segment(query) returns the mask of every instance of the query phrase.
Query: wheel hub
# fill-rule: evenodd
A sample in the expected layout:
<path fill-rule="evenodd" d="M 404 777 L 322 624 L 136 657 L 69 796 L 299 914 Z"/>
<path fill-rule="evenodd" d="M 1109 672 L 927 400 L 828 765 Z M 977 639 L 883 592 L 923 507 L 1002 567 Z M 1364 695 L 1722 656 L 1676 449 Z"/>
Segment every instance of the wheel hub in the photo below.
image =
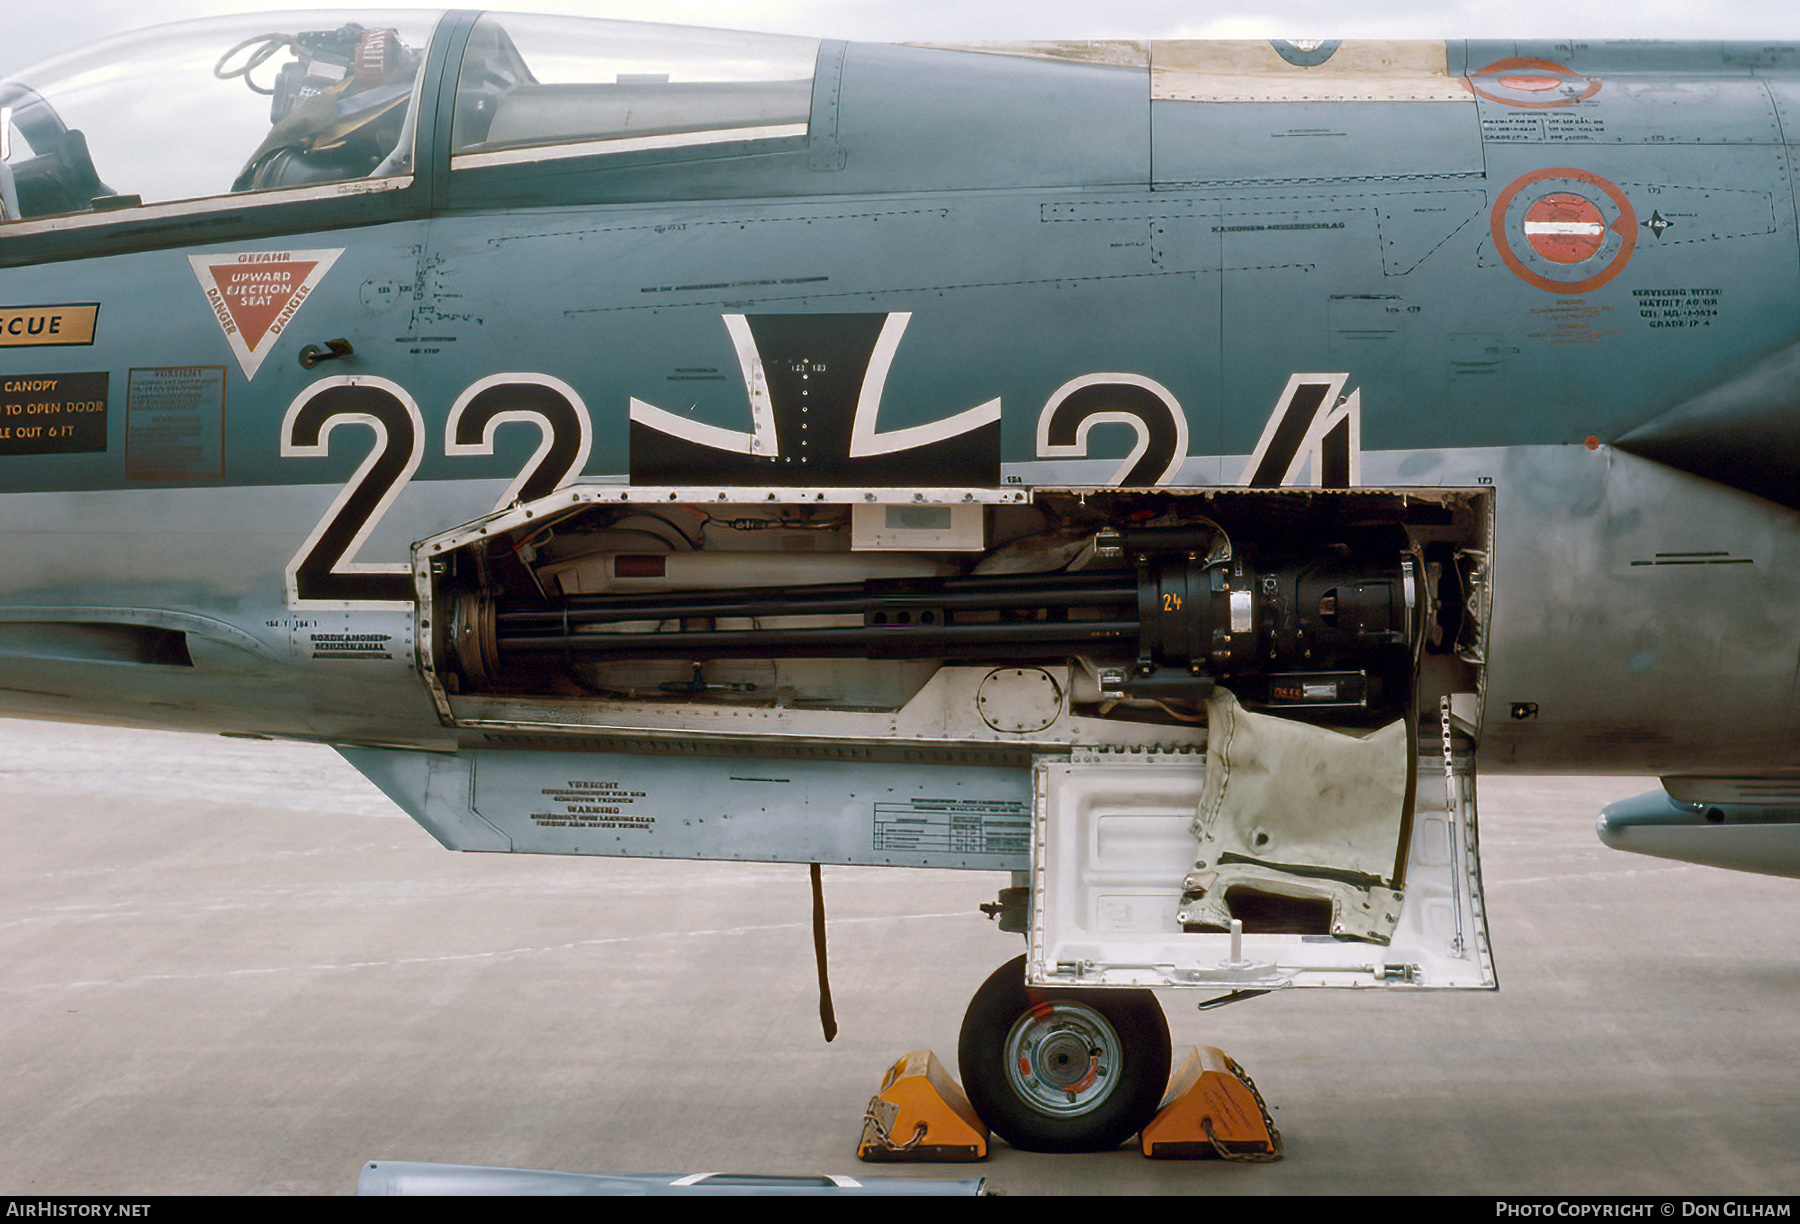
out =
<path fill-rule="evenodd" d="M 1039 1003 L 1014 1023 L 1005 1044 L 1005 1063 L 1012 1088 L 1037 1109 L 1064 1116 L 1079 1116 L 1099 1107 L 1111 1095 L 1122 1060 L 1122 1044 L 1111 1024 L 1096 1011 L 1080 1003 Z"/>

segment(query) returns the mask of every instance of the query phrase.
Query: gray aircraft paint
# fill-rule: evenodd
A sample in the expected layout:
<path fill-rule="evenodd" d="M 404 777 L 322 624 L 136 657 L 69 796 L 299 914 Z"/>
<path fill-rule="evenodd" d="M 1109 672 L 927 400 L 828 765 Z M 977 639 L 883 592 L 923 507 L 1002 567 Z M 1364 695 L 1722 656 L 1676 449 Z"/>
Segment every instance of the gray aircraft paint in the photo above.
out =
<path fill-rule="evenodd" d="M 5 308 L 99 304 L 90 344 L 2 343 L 0 377 L 25 383 L 74 378 L 85 402 L 103 401 L 66 452 L 0 437 L 5 493 L 0 646 L 7 713 L 324 739 L 352 754 L 485 748 L 494 733 L 450 724 L 420 677 L 433 627 L 402 586 L 310 595 L 291 580 L 365 461 L 392 460 L 396 483 L 345 529 L 366 533 L 343 561 L 428 583 L 411 548 L 491 513 L 557 429 L 501 423 L 485 448 L 453 437 L 451 410 L 499 375 L 558 389 L 586 421 L 576 487 L 626 483 L 649 443 L 631 427 L 632 400 L 690 422 L 693 437 L 751 436 L 759 426 L 741 334 L 802 336 L 815 315 L 870 333 L 905 315 L 886 364 L 874 432 L 925 431 L 995 401 L 1000 487 L 1104 486 L 1122 478 L 1135 447 L 1184 442 L 1143 469 L 1172 487 L 1237 486 L 1295 376 L 1325 377 L 1354 401 L 1354 470 L 1371 490 L 1491 489 L 1495 556 L 1478 725 L 1483 768 L 1780 776 L 1796 762 L 1793 511 L 1720 482 L 1732 466 L 1697 453 L 1718 423 L 1743 453 L 1784 437 L 1782 357 L 1800 337 L 1800 261 L 1791 160 L 1800 94 L 1795 53 L 1746 45 L 1442 43 L 1415 77 L 1356 70 L 1358 45 L 1227 88 L 1207 57 L 1268 52 L 1158 44 L 1079 57 L 820 43 L 806 132 L 686 148 L 452 160 L 448 109 L 471 18 L 451 15 L 427 50 L 415 166 L 377 191 L 295 190 L 17 223 L 0 236 Z M 324 269 L 248 359 L 207 290 L 207 266 L 279 258 Z M 297 414 L 324 386 L 381 388 L 412 406 L 378 431 L 349 413 L 314 447 Z M 177 463 L 151 445 L 156 396 L 179 398 L 196 447 Z M 1080 441 L 1049 441 L 1049 418 L 1066 395 L 1110 387 Z M 343 335 L 353 357 L 305 369 L 300 349 Z M 899 459 L 864 484 L 938 486 Z M 1534 235 L 1564 242 L 1594 241 L 1593 254 L 1551 259 Z M 753 483 L 710 473 L 702 446 L 688 485 Z M 1792 457 L 1772 459 L 1755 492 L 1793 473 Z M 1323 449 L 1292 453 L 1296 473 L 1325 463 Z M 771 487 L 808 483 L 771 467 Z M 436 811 L 428 789 L 406 806 Z"/>

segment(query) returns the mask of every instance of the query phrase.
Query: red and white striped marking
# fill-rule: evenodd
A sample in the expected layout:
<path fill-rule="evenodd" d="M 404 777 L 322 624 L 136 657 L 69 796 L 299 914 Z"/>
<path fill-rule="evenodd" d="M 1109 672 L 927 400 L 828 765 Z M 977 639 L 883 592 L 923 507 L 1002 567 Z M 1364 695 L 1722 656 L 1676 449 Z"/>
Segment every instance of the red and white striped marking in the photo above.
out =
<path fill-rule="evenodd" d="M 1605 241 L 1606 225 L 1600 209 L 1590 200 L 1574 194 L 1557 193 L 1548 195 L 1532 204 L 1526 212 L 1522 228 L 1531 248 L 1540 255 L 1558 264 L 1575 264 L 1591 258 L 1600 252 Z"/>
<path fill-rule="evenodd" d="M 1623 271 L 1635 249 L 1637 220 L 1630 201 L 1620 186 L 1589 170 L 1567 166 L 1532 170 L 1511 181 L 1496 197 L 1490 213 L 1490 228 L 1495 250 L 1510 269 L 1527 283 L 1551 293 L 1584 293 L 1606 285 Z"/>

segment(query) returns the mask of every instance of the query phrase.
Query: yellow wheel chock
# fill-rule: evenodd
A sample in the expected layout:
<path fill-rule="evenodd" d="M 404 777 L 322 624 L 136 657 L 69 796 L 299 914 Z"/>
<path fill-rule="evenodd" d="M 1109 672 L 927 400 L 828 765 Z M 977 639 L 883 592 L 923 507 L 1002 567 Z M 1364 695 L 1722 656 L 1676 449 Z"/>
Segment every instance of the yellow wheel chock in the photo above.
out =
<path fill-rule="evenodd" d="M 886 1072 L 879 1093 L 868 1101 L 857 1157 L 869 1162 L 930 1161 L 978 1161 L 986 1158 L 989 1131 L 979 1120 L 962 1089 L 931 1051 L 922 1049 L 909 1052 Z"/>
<path fill-rule="evenodd" d="M 1281 1137 L 1259 1092 L 1243 1068 L 1215 1047 L 1202 1046 L 1190 1049 L 1172 1076 L 1159 1112 L 1140 1134 L 1141 1153 L 1149 1158 L 1189 1159 L 1216 1156 L 1227 1160 L 1265 1162 L 1282 1158 Z"/>

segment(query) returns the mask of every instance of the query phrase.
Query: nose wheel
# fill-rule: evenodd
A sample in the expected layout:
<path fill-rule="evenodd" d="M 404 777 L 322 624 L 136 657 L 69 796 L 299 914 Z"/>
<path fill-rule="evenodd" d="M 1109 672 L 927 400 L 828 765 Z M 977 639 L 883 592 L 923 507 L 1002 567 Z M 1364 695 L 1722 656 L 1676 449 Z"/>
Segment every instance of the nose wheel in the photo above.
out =
<path fill-rule="evenodd" d="M 978 990 L 964 1018 L 958 1050 L 962 1082 L 972 1104 L 988 1127 L 1017 1149 L 1051 1152 L 1095 1151 L 1115 1148 L 1150 1121 L 1160 1103 L 1170 1068 L 1170 1039 L 1164 1014 L 1152 993 L 1140 990 L 1038 988 L 1025 986 L 1023 955 L 999 968 Z"/>

